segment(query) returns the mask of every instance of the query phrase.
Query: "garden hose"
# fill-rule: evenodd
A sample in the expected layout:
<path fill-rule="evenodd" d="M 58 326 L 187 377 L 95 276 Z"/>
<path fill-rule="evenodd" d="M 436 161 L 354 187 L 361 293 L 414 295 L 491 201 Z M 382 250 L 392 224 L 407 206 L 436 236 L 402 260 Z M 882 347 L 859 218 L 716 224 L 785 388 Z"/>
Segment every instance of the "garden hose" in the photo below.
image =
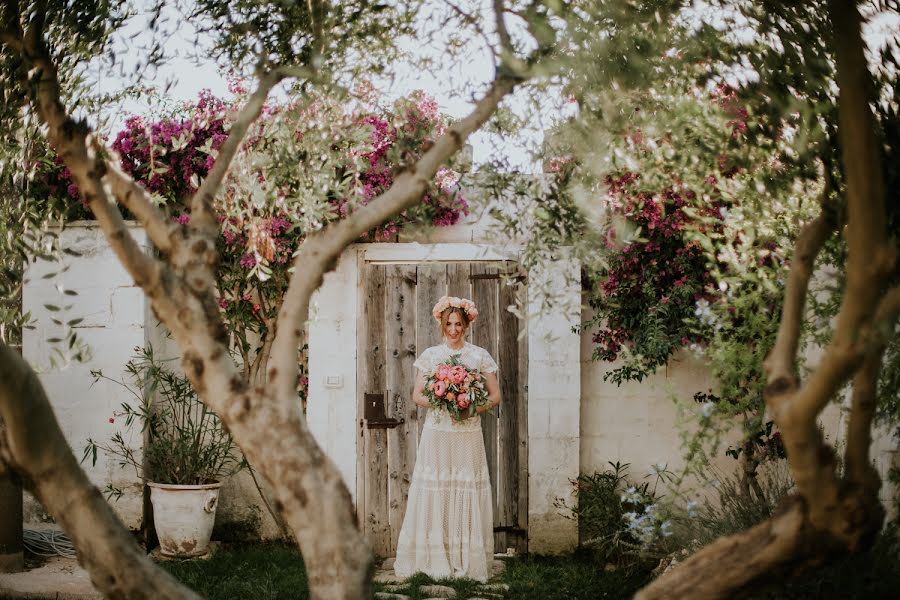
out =
<path fill-rule="evenodd" d="M 49 529 L 36 530 L 32 529 L 23 529 L 23 545 L 29 552 L 35 555 L 47 557 L 52 556 L 60 556 L 68 558 L 76 558 L 76 551 L 71 541 L 65 533 L 59 530 Z"/>

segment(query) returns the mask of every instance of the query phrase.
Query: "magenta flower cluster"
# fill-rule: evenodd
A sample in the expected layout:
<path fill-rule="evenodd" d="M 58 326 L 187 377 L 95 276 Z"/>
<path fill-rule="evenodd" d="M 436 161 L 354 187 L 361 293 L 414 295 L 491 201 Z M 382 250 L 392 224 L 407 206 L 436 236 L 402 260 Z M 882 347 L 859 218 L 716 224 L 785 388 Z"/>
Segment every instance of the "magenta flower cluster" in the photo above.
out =
<path fill-rule="evenodd" d="M 617 214 L 641 229 L 641 237 L 646 241 L 621 244 L 611 234 L 607 239 L 608 268 L 597 282 L 591 303 L 595 311 L 595 321 L 599 326 L 593 336 L 596 358 L 607 361 L 616 361 L 625 344 L 630 344 L 635 353 L 641 356 L 647 371 L 665 363 L 669 355 L 679 347 L 699 340 L 698 333 L 685 324 L 685 317 L 693 313 L 697 302 L 716 293 L 704 254 L 698 244 L 687 239 L 686 228 L 704 226 L 685 211 L 694 197 L 693 192 L 669 190 L 655 194 L 639 188 L 639 175 L 629 171 L 618 177 L 607 179 L 611 205 Z M 710 216 L 719 216 L 717 206 L 706 210 Z"/>
<path fill-rule="evenodd" d="M 369 143 L 362 156 L 368 166 L 358 174 L 356 181 L 355 200 L 364 205 L 389 189 L 393 184 L 398 161 L 410 162 L 418 159 L 424 152 L 446 129 L 446 124 L 439 111 L 436 101 L 420 90 L 397 101 L 392 110 L 381 114 L 361 114 L 356 121 L 358 126 L 370 128 Z M 456 185 L 448 186 L 437 180 L 435 187 L 422 198 L 427 217 L 436 226 L 453 226 L 464 216 L 469 215 L 468 204 Z M 387 240 L 394 236 L 412 218 L 405 212 L 397 218 L 369 232 L 367 238 L 374 240 Z M 335 214 L 340 217 L 346 215 L 351 209 L 351 198 L 335 200 Z"/>
<path fill-rule="evenodd" d="M 144 185 L 149 191 L 160 194 L 170 200 L 181 200 L 190 196 L 195 190 L 193 182 L 206 176 L 214 164 L 214 157 L 203 149 L 206 145 L 211 150 L 217 150 L 227 137 L 227 125 L 225 119 L 226 104 L 206 91 L 201 93 L 198 101 L 184 117 L 172 116 L 153 122 L 137 116 L 129 117 L 124 128 L 117 135 L 111 146 L 120 156 L 122 169 Z"/>

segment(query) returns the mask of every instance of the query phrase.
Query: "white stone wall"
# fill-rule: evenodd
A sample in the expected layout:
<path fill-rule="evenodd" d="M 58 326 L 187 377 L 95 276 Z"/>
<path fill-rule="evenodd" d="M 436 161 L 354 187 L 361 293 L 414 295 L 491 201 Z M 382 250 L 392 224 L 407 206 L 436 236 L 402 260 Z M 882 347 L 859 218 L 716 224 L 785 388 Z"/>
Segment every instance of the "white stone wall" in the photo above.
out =
<path fill-rule="evenodd" d="M 133 353 L 134 347 L 143 345 L 146 304 L 142 293 L 108 247 L 102 233 L 92 225 L 72 224 L 60 233 L 62 246 L 81 253 L 80 257 L 65 255 L 61 263 L 35 262 L 27 266 L 25 287 L 23 293 L 23 310 L 32 314 L 34 327 L 23 331 L 23 355 L 38 372 L 62 430 L 75 455 L 80 458 L 87 440 L 107 441 L 119 430 L 125 435 L 124 420 L 115 416 L 122 402 L 135 400 L 127 391 L 111 382 L 103 380 L 95 383 L 90 371 L 99 368 L 108 377 L 124 380 L 123 365 Z M 139 479 L 133 470 L 120 468 L 116 461 L 99 456 L 95 467 L 88 461 L 82 464 L 90 478 L 101 490 L 109 482 L 124 489 L 125 496 L 111 504 L 126 526 L 137 528 L 141 522 L 142 493 Z M 52 317 L 67 319 L 83 318 L 75 328 L 81 340 L 91 348 L 92 359 L 84 363 L 73 363 L 64 368 L 52 368 L 49 362 L 55 346 L 46 340 L 61 335 L 61 328 L 50 321 Z M 39 504 L 29 496 L 25 506 L 26 522 L 47 519 Z M 132 226 L 131 232 L 141 245 L 147 243 L 143 231 Z M 47 304 L 58 306 L 73 305 L 63 313 L 47 310 Z M 57 287 L 77 292 L 76 296 L 63 295 Z M 136 432 L 135 447 L 140 448 L 140 433 Z"/>
<path fill-rule="evenodd" d="M 546 273 L 529 273 L 528 335 L 529 539 L 531 552 L 547 553 L 569 550 L 577 543 L 577 526 L 553 505 L 557 498 L 571 500 L 571 478 L 606 468 L 608 461 L 630 462 L 632 478 L 639 481 L 658 463 L 667 463 L 672 470 L 682 465 L 676 399 L 689 400 L 694 393 L 715 387 L 707 368 L 689 353 L 681 353 L 649 380 L 618 387 L 601 379 L 611 365 L 591 361 L 590 331 L 576 336 L 571 328 L 590 313 L 580 313 L 580 280 L 578 264 L 563 258 Z M 23 302 L 35 319 L 35 328 L 24 332 L 23 354 L 39 371 L 67 440 L 79 458 L 88 437 L 104 441 L 124 426 L 115 414 L 129 393 L 111 382 L 92 383 L 91 368 L 122 380 L 123 368 L 135 348 L 151 341 L 161 356 L 179 357 L 180 351 L 150 315 L 143 297 L 94 226 L 74 225 L 62 233 L 64 244 L 83 255 L 64 258 L 69 270 L 60 273 L 60 265 L 38 262 L 28 266 Z M 517 247 L 490 240 L 489 217 L 473 215 L 468 224 L 404 236 L 409 243 L 355 245 L 347 250 L 314 297 L 310 313 L 310 399 L 307 417 L 313 434 L 340 470 L 355 500 L 357 486 L 357 443 L 358 437 L 356 343 L 357 321 L 361 316 L 358 269 L 361 260 L 393 262 L 493 260 L 516 259 Z M 216 523 L 236 527 L 265 539 L 280 536 L 279 529 L 266 510 L 248 473 L 243 473 L 226 483 Z M 52 347 L 46 340 L 58 334 L 46 304 L 74 304 L 64 318 L 84 318 L 76 330 L 94 352 L 89 363 L 70 365 L 62 370 L 48 367 Z M 101 489 L 109 482 L 125 488 L 127 496 L 111 505 L 130 528 L 141 526 L 141 492 L 137 476 L 100 456 L 96 467 L 84 464 L 89 476 Z M 883 477 L 897 456 L 896 443 L 886 431 L 876 433 L 872 455 Z M 821 420 L 826 433 L 840 445 L 845 413 L 839 405 L 831 405 Z M 26 521 L 45 519 L 36 501 L 26 500 Z M 735 461 L 722 455 L 714 460 L 720 469 L 733 469 Z M 77 296 L 62 296 L 56 286 L 77 291 Z M 141 244 L 147 243 L 141 229 L 131 228 Z M 883 500 L 889 500 L 890 487 L 882 487 Z M 43 279 L 51 271 L 60 274 Z"/>
<path fill-rule="evenodd" d="M 693 393 L 716 389 L 715 380 L 705 363 L 690 351 L 681 351 L 654 375 L 639 382 L 629 382 L 620 386 L 603 380 L 604 375 L 619 364 L 591 361 L 594 345 L 591 340 L 591 330 L 581 335 L 581 473 L 588 474 L 610 468 L 609 462 L 629 463 L 629 478 L 636 483 L 653 480 L 654 465 L 666 465 L 670 471 L 677 472 L 684 467 L 681 434 L 691 426 L 679 412 L 678 404 L 692 406 Z M 826 407 L 818 421 L 826 439 L 842 453 L 846 426 L 847 408 L 837 401 Z M 896 443 L 886 431 L 875 429 L 870 456 L 886 482 L 887 472 L 896 456 Z M 742 432 L 738 426 L 722 437 L 719 452 L 710 457 L 711 470 L 727 474 L 737 472 L 737 461 L 723 454 L 727 447 L 740 441 Z M 705 496 L 713 490 L 697 486 L 698 481 L 688 479 L 681 491 Z M 814 368 L 821 357 L 821 350 L 810 350 L 804 358 L 808 368 Z M 886 483 L 881 490 L 882 501 L 890 505 L 891 487 Z M 584 307 L 582 317 L 585 321 L 592 317 L 590 307 Z"/>
<path fill-rule="evenodd" d="M 310 429 L 320 445 L 338 467 L 355 503 L 357 494 L 357 410 L 357 319 L 364 316 L 358 313 L 358 254 L 360 247 L 353 246 L 342 255 L 335 270 L 325 275 L 323 284 L 312 298 L 309 327 L 309 400 L 307 408 L 307 418 Z"/>
<path fill-rule="evenodd" d="M 579 375 L 580 357 L 580 339 L 573 329 L 580 322 L 580 265 L 573 260 L 561 259 L 545 271 L 529 273 L 528 306 L 528 525 L 529 551 L 539 553 L 558 553 L 574 549 L 578 541 L 577 523 L 564 515 L 554 504 L 559 497 L 571 503 L 572 481 L 579 475 L 581 426 L 580 409 L 582 383 Z M 545 287 L 553 290 L 556 299 L 552 311 L 547 309 L 542 291 Z"/>

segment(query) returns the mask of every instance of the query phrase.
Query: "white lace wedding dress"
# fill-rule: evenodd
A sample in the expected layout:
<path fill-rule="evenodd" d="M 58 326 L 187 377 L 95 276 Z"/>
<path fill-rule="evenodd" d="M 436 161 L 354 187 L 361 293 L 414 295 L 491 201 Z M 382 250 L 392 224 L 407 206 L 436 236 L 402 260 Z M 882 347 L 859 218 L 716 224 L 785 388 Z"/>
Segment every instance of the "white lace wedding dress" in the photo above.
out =
<path fill-rule="evenodd" d="M 466 577 L 485 582 L 491 575 L 493 556 L 493 523 L 491 491 L 480 417 L 476 416 L 460 422 L 455 421 L 445 410 L 428 409 L 424 424 L 409 492 L 407 508 L 400 532 L 394 568 L 397 576 L 408 577 L 420 571 L 434 578 Z M 463 349 L 453 351 L 445 344 L 429 348 L 418 357 L 414 366 L 426 374 L 433 372 L 438 364 L 457 353 L 465 366 L 489 374 L 497 371 L 497 364 L 485 349 L 465 342 Z"/>

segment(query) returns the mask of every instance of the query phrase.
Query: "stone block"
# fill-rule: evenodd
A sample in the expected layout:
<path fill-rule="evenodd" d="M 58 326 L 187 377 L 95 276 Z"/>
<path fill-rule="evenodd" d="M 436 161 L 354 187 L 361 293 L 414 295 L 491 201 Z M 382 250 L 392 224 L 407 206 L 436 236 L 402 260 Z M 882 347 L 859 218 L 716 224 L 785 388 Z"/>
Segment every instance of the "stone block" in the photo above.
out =
<path fill-rule="evenodd" d="M 456 590 L 452 587 L 440 585 L 427 585 L 419 587 L 419 592 L 422 594 L 437 598 L 455 598 L 457 594 Z"/>

